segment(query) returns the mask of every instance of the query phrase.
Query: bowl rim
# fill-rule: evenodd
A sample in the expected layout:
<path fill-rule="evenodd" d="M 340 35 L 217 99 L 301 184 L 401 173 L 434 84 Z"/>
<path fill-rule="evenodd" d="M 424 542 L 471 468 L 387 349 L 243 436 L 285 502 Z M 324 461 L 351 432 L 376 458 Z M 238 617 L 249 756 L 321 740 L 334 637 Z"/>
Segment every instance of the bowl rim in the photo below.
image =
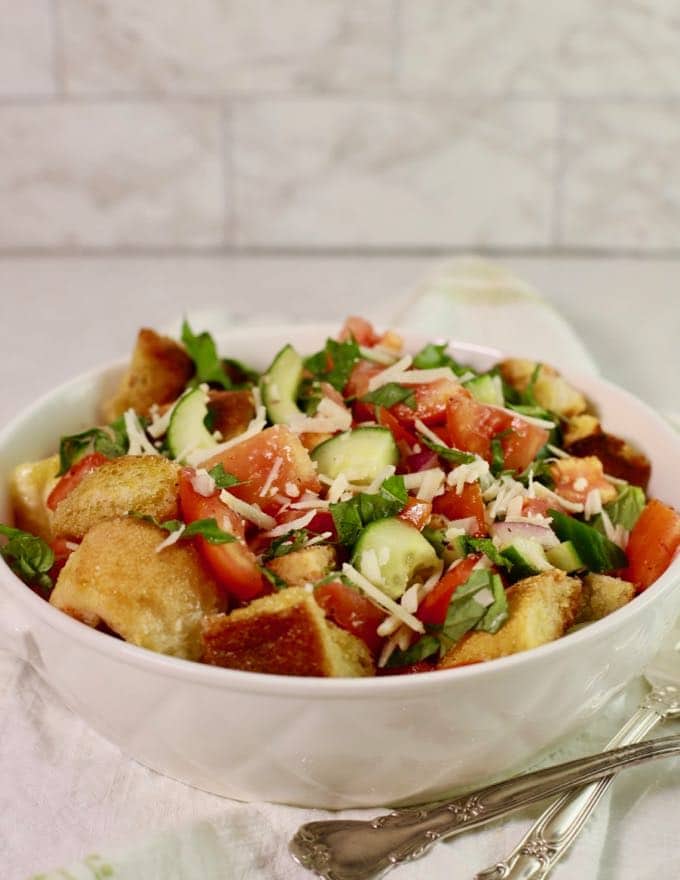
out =
<path fill-rule="evenodd" d="M 391 698 L 395 700 L 449 689 L 455 681 L 478 681 L 481 686 L 488 676 L 507 670 L 541 662 L 542 658 L 555 657 L 622 627 L 680 580 L 680 553 L 656 582 L 621 609 L 606 617 L 544 645 L 483 663 L 415 674 L 377 676 L 364 678 L 330 678 L 277 675 L 224 668 L 159 653 L 131 644 L 85 625 L 56 608 L 24 584 L 3 560 L 0 566 L 0 583 L 7 593 L 29 618 L 21 617 L 17 629 L 30 635 L 32 615 L 36 615 L 48 626 L 117 662 L 139 667 L 151 673 L 208 687 L 280 697 L 313 697 L 324 700 Z M 123 369 L 130 359 L 117 359 L 82 372 L 51 389 L 23 409 L 0 430 L 0 451 L 24 424 L 55 397 L 79 386 L 95 383 L 114 371 Z M 653 428 L 680 451 L 680 435 L 650 406 L 625 389 L 599 376 L 560 369 L 578 388 L 596 383 L 598 393 L 612 391 L 634 407 L 641 409 Z M 337 332 L 337 325 L 327 322 L 293 325 L 246 325 L 213 334 L 217 339 L 258 335 L 271 335 Z M 486 346 L 450 340 L 450 349 L 484 356 L 503 357 L 507 354 Z M 397 328 L 412 336 L 426 336 L 404 328 Z"/>

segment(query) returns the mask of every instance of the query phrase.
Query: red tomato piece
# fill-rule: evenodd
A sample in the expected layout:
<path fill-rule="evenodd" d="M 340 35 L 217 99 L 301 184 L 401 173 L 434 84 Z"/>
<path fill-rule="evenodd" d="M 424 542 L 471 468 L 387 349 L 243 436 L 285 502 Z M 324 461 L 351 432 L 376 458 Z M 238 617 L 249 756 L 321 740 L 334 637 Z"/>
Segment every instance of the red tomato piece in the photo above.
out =
<path fill-rule="evenodd" d="M 242 482 L 228 489 L 234 495 L 251 504 L 258 504 L 266 513 L 275 514 L 282 504 L 273 496 L 288 495 L 292 487 L 297 493 L 295 497 L 307 490 L 318 491 L 320 486 L 314 463 L 297 436 L 286 425 L 276 425 L 212 457 L 204 466 L 208 470 L 219 463 Z M 262 493 L 277 460 L 280 464 L 266 494 Z"/>
<path fill-rule="evenodd" d="M 50 576 L 54 579 L 56 579 L 73 551 L 73 546 L 71 541 L 64 537 L 58 537 L 51 540 L 49 543 L 54 555 L 54 563 L 50 571 Z"/>
<path fill-rule="evenodd" d="M 462 394 L 450 402 L 446 416 L 449 441 L 455 448 L 474 453 L 491 462 L 492 456 L 492 440 L 499 435 L 504 457 L 504 465 L 507 469 L 522 471 L 530 464 L 549 438 L 549 431 L 490 406 L 480 404 L 467 394 Z"/>
<path fill-rule="evenodd" d="M 368 387 L 370 379 L 385 369 L 385 367 L 366 360 L 359 360 L 354 366 L 347 383 L 343 391 L 345 397 L 361 397 L 368 393 Z"/>
<path fill-rule="evenodd" d="M 651 585 L 668 568 L 680 546 L 680 514 L 672 508 L 655 499 L 647 504 L 632 530 L 626 550 L 629 562 L 627 577 L 642 590 Z"/>
<path fill-rule="evenodd" d="M 346 341 L 353 337 L 359 345 L 371 347 L 377 343 L 381 337 L 375 331 L 371 323 L 361 317 L 351 316 L 347 318 L 339 334 L 339 341 Z"/>
<path fill-rule="evenodd" d="M 458 565 L 446 572 L 433 589 L 422 601 L 417 611 L 417 616 L 423 623 L 440 626 L 445 622 L 448 607 L 455 590 L 467 581 L 476 563 L 480 557 L 476 554 L 465 558 Z"/>
<path fill-rule="evenodd" d="M 383 407 L 376 407 L 376 419 L 379 424 L 389 429 L 392 433 L 396 442 L 399 447 L 402 454 L 408 454 L 411 450 L 418 442 L 416 435 L 406 428 L 395 416 L 390 410 Z"/>
<path fill-rule="evenodd" d="M 477 528 L 475 534 L 482 535 L 487 533 L 485 514 L 485 507 L 480 486 L 476 483 L 465 483 L 462 492 L 459 496 L 454 487 L 448 488 L 443 495 L 435 497 L 433 501 L 433 512 L 444 516 L 451 520 L 473 517 L 477 520 Z"/>
<path fill-rule="evenodd" d="M 432 512 L 432 504 L 429 502 L 421 501 L 415 498 L 409 497 L 405 506 L 398 515 L 398 518 L 415 526 L 418 530 L 422 530 L 429 520 Z"/>
<path fill-rule="evenodd" d="M 242 518 L 221 501 L 217 493 L 207 497 L 196 492 L 192 486 L 193 468 L 183 468 L 180 474 L 180 504 L 183 516 L 187 523 L 206 518 L 214 518 L 221 529 L 233 535 L 237 540 L 231 543 L 219 544 L 212 544 L 201 536 L 196 536 L 195 541 L 201 556 L 227 594 L 242 602 L 249 601 L 269 591 L 269 586 L 261 572 L 254 554 L 245 543 L 245 524 Z"/>
<path fill-rule="evenodd" d="M 85 456 L 73 465 L 61 478 L 50 493 L 47 499 L 47 507 L 53 511 L 83 479 L 110 459 L 98 452 L 93 452 Z"/>
<path fill-rule="evenodd" d="M 356 590 L 340 582 L 334 582 L 318 586 L 314 592 L 315 599 L 330 620 L 343 629 L 362 639 L 373 653 L 376 655 L 384 641 L 377 633 L 377 628 L 386 615 L 364 596 Z"/>
<path fill-rule="evenodd" d="M 420 420 L 427 425 L 445 424 L 447 416 L 447 409 L 450 403 L 466 393 L 457 382 L 444 378 L 433 382 L 410 386 L 414 392 L 416 405 L 414 410 L 404 403 L 398 404 L 391 408 L 392 412 L 399 421 L 408 425 L 414 424 L 416 420 Z"/>

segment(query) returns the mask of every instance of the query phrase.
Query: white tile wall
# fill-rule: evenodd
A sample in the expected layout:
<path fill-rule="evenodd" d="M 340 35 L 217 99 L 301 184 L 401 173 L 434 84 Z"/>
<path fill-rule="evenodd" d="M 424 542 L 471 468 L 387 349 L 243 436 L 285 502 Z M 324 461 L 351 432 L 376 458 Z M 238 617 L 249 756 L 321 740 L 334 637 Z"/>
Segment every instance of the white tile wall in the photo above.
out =
<path fill-rule="evenodd" d="M 173 249 L 481 249 L 513 251 L 655 251 L 680 249 L 680 122 L 680 7 L 677 0 L 512 0 L 121 0 L 0 0 L 0 251 Z"/>

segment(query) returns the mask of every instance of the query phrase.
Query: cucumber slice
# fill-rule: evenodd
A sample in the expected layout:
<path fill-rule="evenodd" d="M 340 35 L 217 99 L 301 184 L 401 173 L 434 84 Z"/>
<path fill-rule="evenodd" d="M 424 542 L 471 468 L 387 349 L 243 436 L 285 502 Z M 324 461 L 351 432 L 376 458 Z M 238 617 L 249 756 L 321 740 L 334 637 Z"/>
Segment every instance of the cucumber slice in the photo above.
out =
<path fill-rule="evenodd" d="M 524 538 L 518 538 L 499 552 L 512 564 L 512 574 L 521 578 L 533 576 L 554 567 L 549 561 L 542 546 L 535 540 Z"/>
<path fill-rule="evenodd" d="M 289 343 L 276 355 L 271 365 L 261 378 L 260 383 L 260 389 L 269 419 L 274 425 L 280 423 L 287 424 L 304 415 L 296 403 L 303 370 L 303 359 Z"/>
<path fill-rule="evenodd" d="M 498 375 L 483 374 L 472 379 L 464 383 L 464 387 L 468 389 L 479 403 L 504 406 L 504 398 L 502 382 Z"/>
<path fill-rule="evenodd" d="M 396 518 L 389 518 L 372 522 L 361 533 L 355 547 L 352 563 L 363 575 L 373 582 L 389 597 L 396 600 L 403 594 L 408 586 L 417 579 L 424 580 L 436 570 L 441 564 L 432 546 L 415 527 Z M 378 574 L 381 582 L 376 582 Z"/>
<path fill-rule="evenodd" d="M 205 419 L 208 414 L 207 399 L 205 391 L 199 387 L 192 390 L 185 394 L 175 406 L 171 416 L 166 437 L 169 450 L 173 458 L 178 459 L 188 452 L 201 449 L 210 449 L 218 444 L 205 425 Z"/>
<path fill-rule="evenodd" d="M 317 462 L 318 472 L 333 480 L 341 473 L 345 473 L 349 481 L 362 485 L 370 483 L 388 466 L 397 464 L 399 457 L 398 448 L 390 430 L 383 427 L 363 427 L 344 432 L 327 440 L 315 447 L 311 454 L 311 459 Z"/>
<path fill-rule="evenodd" d="M 603 535 L 595 528 L 559 511 L 550 509 L 547 514 L 552 517 L 552 528 L 561 541 L 571 541 L 577 554 L 583 561 L 585 567 L 595 573 L 601 573 L 623 568 L 627 565 L 627 556 L 621 548 Z"/>
<path fill-rule="evenodd" d="M 546 551 L 546 557 L 551 564 L 560 569 L 566 572 L 573 572 L 586 567 L 577 552 L 572 541 L 566 541 L 557 546 Z"/>
<path fill-rule="evenodd" d="M 467 540 L 465 535 L 460 535 L 448 542 L 446 538 L 446 529 L 437 529 L 427 526 L 420 532 L 433 547 L 438 556 L 442 559 L 447 566 L 456 560 L 464 558 L 467 554 Z"/>

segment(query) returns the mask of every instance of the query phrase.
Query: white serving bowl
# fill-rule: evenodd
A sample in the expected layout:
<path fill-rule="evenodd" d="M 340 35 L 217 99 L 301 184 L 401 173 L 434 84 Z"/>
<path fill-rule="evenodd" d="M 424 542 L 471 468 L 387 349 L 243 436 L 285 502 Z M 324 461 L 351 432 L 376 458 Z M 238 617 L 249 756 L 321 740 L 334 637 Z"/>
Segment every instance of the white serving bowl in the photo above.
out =
<path fill-rule="evenodd" d="M 538 751 L 585 723 L 644 666 L 680 612 L 680 562 L 679 558 L 655 584 L 626 607 L 607 618 L 548 645 L 490 663 L 425 674 L 369 679 L 321 679 L 274 676 L 210 667 L 149 652 L 86 627 L 41 600 L 0 562 L 0 588 L 11 615 L 1 622 L 5 638 L 92 727 L 142 764 L 207 791 L 242 800 L 263 800 L 326 808 L 360 807 L 432 799 L 457 787 L 478 783 L 516 767 Z M 77 377 L 31 406 L 0 433 L 0 521 L 9 521 L 6 476 L 15 464 L 53 454 L 59 437 L 97 423 L 99 402 L 122 368 L 121 364 Z M 653 460 L 652 494 L 680 508 L 677 468 L 680 460 L 680 438 L 652 410 L 623 390 L 592 376 L 569 376 L 596 404 L 607 429 L 635 441 Z M 270 329 L 241 329 L 220 338 L 220 351 L 263 367 L 288 340 L 305 353 L 317 350 L 335 328 L 314 326 Z M 497 353 L 468 346 L 453 347 L 460 359 L 486 367 Z M 428 340 L 413 336 L 406 341 L 413 351 Z"/>

